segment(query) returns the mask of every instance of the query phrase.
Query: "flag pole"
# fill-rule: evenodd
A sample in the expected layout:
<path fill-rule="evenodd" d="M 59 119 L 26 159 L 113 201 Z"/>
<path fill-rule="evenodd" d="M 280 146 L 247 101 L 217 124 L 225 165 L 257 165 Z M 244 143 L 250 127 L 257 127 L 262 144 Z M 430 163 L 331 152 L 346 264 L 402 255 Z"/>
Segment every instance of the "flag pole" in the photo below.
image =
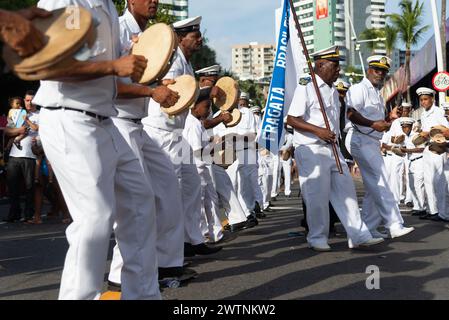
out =
<path fill-rule="evenodd" d="M 300 39 L 303 48 L 303 52 L 305 56 L 311 76 L 313 85 L 318 98 L 319 103 L 321 112 L 323 116 L 326 128 L 326 129 L 330 131 L 330 127 L 328 118 L 325 110 L 323 101 L 322 96 L 317 83 L 316 75 L 314 71 L 310 57 L 301 28 L 296 11 L 294 9 L 294 5 L 293 0 L 288 0 L 290 3 L 290 7 L 294 20 L 298 35 Z M 337 167 L 340 174 L 343 174 L 343 171 L 338 152 L 335 140 L 332 144 L 333 153 L 335 158 Z"/>

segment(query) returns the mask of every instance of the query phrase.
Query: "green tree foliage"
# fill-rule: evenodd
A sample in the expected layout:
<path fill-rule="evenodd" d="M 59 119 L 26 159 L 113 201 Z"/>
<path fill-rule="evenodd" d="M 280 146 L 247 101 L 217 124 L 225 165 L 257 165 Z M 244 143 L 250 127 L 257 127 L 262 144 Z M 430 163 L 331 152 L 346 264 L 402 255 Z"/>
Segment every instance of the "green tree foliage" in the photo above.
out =
<path fill-rule="evenodd" d="M 38 0 L 17 0 L 11 1 L 13 0 L 0 0 L 0 8 L 2 9 L 13 10 L 17 10 L 29 7 L 34 5 L 37 4 Z"/>
<path fill-rule="evenodd" d="M 398 32 L 399 39 L 405 44 L 406 50 L 406 71 L 408 88 L 407 93 L 407 98 L 410 102 L 410 69 L 411 51 L 411 47 L 417 44 L 429 27 L 428 25 L 423 26 L 424 3 L 421 3 L 417 0 L 414 3 L 410 0 L 401 0 L 399 6 L 401 10 L 401 14 L 392 14 L 388 16 L 393 26 Z"/>
<path fill-rule="evenodd" d="M 263 91 L 263 85 L 259 84 L 252 80 L 248 80 L 244 81 L 239 81 L 239 86 L 241 91 L 249 94 L 251 100 L 251 104 L 254 106 L 259 106 L 263 108 L 265 107 L 265 99 Z"/>

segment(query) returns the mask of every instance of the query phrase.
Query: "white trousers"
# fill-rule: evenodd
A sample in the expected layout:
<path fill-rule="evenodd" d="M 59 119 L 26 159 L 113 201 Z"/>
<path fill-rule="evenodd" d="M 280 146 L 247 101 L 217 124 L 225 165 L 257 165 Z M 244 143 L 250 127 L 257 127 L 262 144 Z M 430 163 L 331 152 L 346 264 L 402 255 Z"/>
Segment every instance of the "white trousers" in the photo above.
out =
<path fill-rule="evenodd" d="M 390 154 L 385 157 L 388 158 L 388 164 L 386 167 L 388 175 L 388 185 L 390 188 L 397 203 L 401 203 L 400 202 L 402 191 L 403 183 L 402 183 L 404 167 L 404 161 L 405 159 L 401 157 L 394 154 Z"/>
<path fill-rule="evenodd" d="M 273 183 L 273 171 L 272 158 L 271 153 L 269 155 L 260 157 L 261 161 L 260 162 L 259 174 L 261 182 L 260 184 L 261 186 L 263 197 L 263 210 L 267 209 L 269 207 L 269 203 L 271 199 L 271 194 Z"/>
<path fill-rule="evenodd" d="M 193 162 L 193 157 L 191 152 L 187 147 L 187 152 L 190 152 L 192 160 L 190 163 L 183 163 L 181 154 L 182 150 L 186 150 L 188 143 L 184 141 L 179 133 L 171 132 L 144 125 L 144 129 L 147 133 L 149 137 L 153 139 L 170 159 L 175 170 L 182 196 L 182 200 L 184 219 L 184 241 L 193 245 L 197 245 L 205 242 L 200 227 L 201 213 L 201 197 L 200 178 L 198 174 L 196 166 Z"/>
<path fill-rule="evenodd" d="M 360 214 L 354 184 L 348 168 L 341 153 L 339 152 L 340 160 L 342 164 L 344 174 L 339 174 L 333 154 L 331 146 L 317 145 L 306 145 L 296 148 L 295 153 L 296 162 L 301 165 L 300 176 L 300 183 L 303 197 L 307 207 L 307 221 L 309 228 L 309 232 L 307 238 L 308 243 L 312 246 L 326 245 L 328 241 L 329 223 L 329 201 L 331 202 L 347 233 L 349 247 L 353 247 L 372 238 L 369 230 L 362 220 Z"/>
<path fill-rule="evenodd" d="M 59 183 L 73 220 L 66 232 L 69 248 L 66 256 L 59 295 L 59 299 L 69 300 L 98 299 L 102 291 L 108 251 L 113 222 L 117 224 L 115 235 L 119 244 L 124 263 L 122 270 L 122 299 L 160 299 L 158 280 L 156 252 L 156 231 L 154 194 L 150 183 L 145 177 L 140 162 L 110 119 L 101 122 L 94 118 L 75 111 L 42 109 L 40 116 L 40 134 L 46 155 L 51 163 Z M 121 204 L 120 209 L 115 206 Z"/>
<path fill-rule="evenodd" d="M 257 184 L 258 187 L 258 166 L 256 161 L 255 154 L 252 150 L 248 151 L 237 151 L 237 160 L 226 170 L 237 193 L 240 202 L 245 211 L 246 216 L 249 216 L 255 208 L 256 197 L 254 189 Z"/>
<path fill-rule="evenodd" d="M 243 222 L 247 220 L 245 212 L 241 205 L 232 183 L 229 176 L 224 168 L 213 164 L 210 168 L 212 180 L 219 198 L 219 201 L 223 207 L 228 218 L 229 225 L 231 225 Z"/>
<path fill-rule="evenodd" d="M 411 183 L 409 177 L 410 164 L 410 160 L 406 159 L 404 161 L 404 174 L 405 180 L 404 178 L 405 183 L 404 184 L 405 188 L 402 188 L 401 189 L 402 191 L 402 195 L 405 196 L 405 200 L 404 201 L 405 203 L 412 202 L 413 202 L 413 200 L 411 188 Z"/>
<path fill-rule="evenodd" d="M 365 195 L 362 208 L 362 217 L 369 229 L 374 231 L 383 222 L 386 228 L 391 230 L 403 228 L 403 219 L 400 213 L 398 204 L 388 184 L 388 177 L 386 167 L 380 151 L 380 142 L 368 136 L 350 130 L 346 138 L 346 147 L 359 166 L 361 173 L 365 190 Z"/>
<path fill-rule="evenodd" d="M 285 161 L 281 159 L 282 168 L 284 175 L 284 192 L 285 196 L 290 196 L 291 194 L 291 173 L 292 163 L 292 159 L 290 158 L 289 160 Z"/>
<path fill-rule="evenodd" d="M 447 165 L 447 154 L 445 153 L 440 155 L 432 153 L 427 146 L 423 153 L 423 160 L 424 182 L 427 199 L 428 207 L 430 214 L 439 214 L 441 217 L 446 219 L 447 215 L 446 211 L 449 209 L 447 206 L 448 184 L 445 174 L 445 168 Z"/>
<path fill-rule="evenodd" d="M 219 201 L 217 193 L 215 189 L 208 165 L 206 166 L 202 165 L 201 167 L 197 167 L 201 180 L 202 206 L 202 210 L 201 229 L 203 235 L 208 234 L 211 242 L 216 242 L 222 239 L 223 235 L 222 226 L 219 214 Z"/>
<path fill-rule="evenodd" d="M 184 234 L 183 219 L 181 196 L 176 175 L 170 160 L 162 150 L 147 134 L 143 129 L 143 126 L 127 120 L 117 118 L 113 118 L 114 123 L 134 153 L 138 158 L 148 179 L 152 185 L 155 195 L 156 214 L 157 226 L 157 248 L 158 266 L 163 268 L 174 267 L 182 267 L 184 259 Z M 117 283 L 121 283 L 121 272 L 123 261 L 117 244 L 114 249 L 108 280 Z M 125 204 L 117 203 L 118 209 Z"/>
<path fill-rule="evenodd" d="M 413 210 L 422 211 L 426 209 L 425 202 L 424 172 L 423 167 L 424 165 L 423 158 L 421 158 L 410 162 L 408 169 L 408 173 L 411 193 L 412 201 L 414 205 Z"/>
<path fill-rule="evenodd" d="M 271 193 L 271 197 L 277 197 L 279 192 L 280 184 L 281 171 L 280 158 L 279 154 L 272 154 L 272 163 L 273 181 Z"/>

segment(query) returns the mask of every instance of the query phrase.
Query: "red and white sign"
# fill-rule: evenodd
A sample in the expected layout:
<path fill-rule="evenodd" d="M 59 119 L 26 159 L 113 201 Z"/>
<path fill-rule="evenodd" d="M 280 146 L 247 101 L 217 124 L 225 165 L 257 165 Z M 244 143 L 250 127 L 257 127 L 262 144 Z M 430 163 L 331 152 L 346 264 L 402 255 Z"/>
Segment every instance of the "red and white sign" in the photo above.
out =
<path fill-rule="evenodd" d="M 329 16 L 329 9 L 328 0 L 317 0 L 316 3 L 316 19 L 318 20 L 322 19 L 330 17 Z"/>
<path fill-rule="evenodd" d="M 449 90 L 449 73 L 445 71 L 441 72 L 438 72 L 438 73 L 434 75 L 432 82 L 434 89 L 440 92 L 444 92 L 448 90 Z"/>

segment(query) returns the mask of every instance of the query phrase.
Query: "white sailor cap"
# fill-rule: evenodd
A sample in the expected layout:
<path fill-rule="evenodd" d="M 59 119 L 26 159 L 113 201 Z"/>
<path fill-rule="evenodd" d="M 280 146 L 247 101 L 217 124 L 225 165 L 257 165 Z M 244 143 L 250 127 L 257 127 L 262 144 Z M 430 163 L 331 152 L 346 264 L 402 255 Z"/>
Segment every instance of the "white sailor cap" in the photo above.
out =
<path fill-rule="evenodd" d="M 401 107 L 404 108 L 412 108 L 412 104 L 408 102 L 402 102 Z"/>
<path fill-rule="evenodd" d="M 210 66 L 197 71 L 196 72 L 197 75 L 200 76 L 218 76 L 220 72 L 221 69 L 220 65 L 212 65 L 214 66 Z"/>
<path fill-rule="evenodd" d="M 311 56 L 315 61 L 322 59 L 333 61 L 342 61 L 346 60 L 340 55 L 340 51 L 339 46 L 335 45 L 330 47 L 313 53 Z"/>
<path fill-rule="evenodd" d="M 338 79 L 334 84 L 336 87 L 338 91 L 348 91 L 351 85 L 347 82 L 341 79 Z"/>
<path fill-rule="evenodd" d="M 249 100 L 249 94 L 245 92 L 241 92 L 240 95 L 239 99 L 244 100 L 250 101 Z"/>
<path fill-rule="evenodd" d="M 372 55 L 374 56 L 370 56 L 367 60 L 369 67 L 375 68 L 379 69 L 390 70 L 390 68 L 392 61 L 389 57 L 381 55 Z"/>
<path fill-rule="evenodd" d="M 254 113 L 260 113 L 261 111 L 261 107 L 257 106 L 253 106 L 255 107 L 251 107 L 250 110 L 251 111 Z"/>
<path fill-rule="evenodd" d="M 196 17 L 186 19 L 173 23 L 173 29 L 177 32 L 190 32 L 199 31 L 202 19 L 201 15 Z"/>
<path fill-rule="evenodd" d="M 434 96 L 436 92 L 434 90 L 424 87 L 420 87 L 422 88 L 418 88 L 416 92 L 418 96 L 426 95 L 433 96 Z"/>
<path fill-rule="evenodd" d="M 449 110 L 449 102 L 443 102 L 441 106 L 443 109 L 444 110 Z"/>
<path fill-rule="evenodd" d="M 401 117 L 400 119 L 399 117 L 399 121 L 402 127 L 402 125 L 412 125 L 416 122 L 415 121 L 413 118 L 407 117 Z"/>

